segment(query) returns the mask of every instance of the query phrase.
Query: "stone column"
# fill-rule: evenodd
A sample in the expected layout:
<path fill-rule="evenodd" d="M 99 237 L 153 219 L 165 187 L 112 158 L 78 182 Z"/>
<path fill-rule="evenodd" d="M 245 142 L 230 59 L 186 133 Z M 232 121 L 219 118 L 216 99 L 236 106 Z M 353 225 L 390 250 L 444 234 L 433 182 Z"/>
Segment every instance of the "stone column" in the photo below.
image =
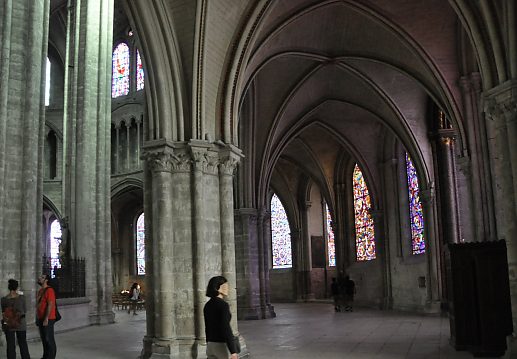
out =
<path fill-rule="evenodd" d="M 455 132 L 448 123 L 448 120 L 443 112 L 439 110 L 439 120 L 440 124 L 436 134 L 435 133 L 437 158 L 438 176 L 440 198 L 440 217 L 443 239 L 443 243 L 458 243 L 460 238 L 459 232 L 458 215 L 458 208 L 456 188 L 456 175 L 454 147 L 455 139 Z"/>
<path fill-rule="evenodd" d="M 271 232 L 270 217 L 270 213 L 267 209 L 263 208 L 258 211 L 259 212 L 257 224 L 258 228 L 259 258 L 260 297 L 260 300 L 262 316 L 263 319 L 267 318 L 271 318 L 276 316 L 274 309 L 270 302 L 270 287 L 269 283 L 270 255 Z"/>
<path fill-rule="evenodd" d="M 126 162 L 125 167 L 126 173 L 130 172 L 132 167 L 131 166 L 131 153 L 130 149 L 131 145 L 130 135 L 131 123 L 131 119 L 130 119 L 125 122 L 126 130 Z"/>
<path fill-rule="evenodd" d="M 114 321 L 114 314 L 111 309 L 112 281 L 111 271 L 110 228 L 110 179 L 111 73 L 111 61 L 113 18 L 113 0 L 100 0 L 98 1 L 77 1 L 75 7 L 70 9 L 69 24 L 70 30 L 67 35 L 66 83 L 64 127 L 66 131 L 64 138 L 68 150 L 65 155 L 67 175 L 65 194 L 67 207 L 64 214 L 70 218 L 73 257 L 86 257 L 86 294 L 90 299 L 90 323 L 95 324 L 109 323 Z"/>
<path fill-rule="evenodd" d="M 50 0 L 29 1 L 3 0 L 0 6 L 0 201 L 0 276 L 2 280 L 13 277 L 18 279 L 27 299 L 28 323 L 34 323 L 35 277 L 40 273 L 43 253 L 42 212 L 43 149 L 45 117 L 44 102 L 45 68 L 48 38 Z M 5 348 L 0 348 L 0 353 L 4 353 Z"/>
<path fill-rule="evenodd" d="M 237 280 L 236 274 L 235 251 L 234 220 L 233 207 L 233 175 L 236 167 L 242 156 L 242 152 L 231 144 L 226 147 L 221 149 L 219 153 L 219 192 L 221 237 L 222 257 L 222 270 L 223 276 L 230 282 L 228 301 L 230 305 L 230 309 L 233 314 L 232 316 L 231 325 L 235 335 L 239 335 L 237 320 L 237 294 L 236 290 Z M 239 340 L 244 344 L 243 337 Z"/>
<path fill-rule="evenodd" d="M 475 234 L 475 238 L 466 239 L 470 241 L 475 241 L 495 240 L 496 236 L 494 211 L 493 206 L 494 202 L 490 174 L 490 164 L 487 143 L 487 136 L 484 116 L 482 116 L 479 107 L 481 84 L 480 73 L 473 73 L 468 76 L 464 76 L 460 80 L 463 101 L 465 112 L 465 116 L 472 125 L 466 126 L 468 132 L 469 142 L 469 151 L 471 162 L 469 177 L 471 202 L 474 210 L 472 212 Z"/>
<path fill-rule="evenodd" d="M 337 225 L 334 231 L 335 236 L 335 240 L 336 272 L 345 272 L 346 244 L 346 220 L 344 214 L 346 206 L 345 195 L 346 185 L 342 183 L 337 183 L 335 187 L 336 198 L 335 215 L 334 221 Z"/>
<path fill-rule="evenodd" d="M 377 246 L 376 252 L 383 264 L 382 265 L 381 269 L 384 273 L 383 278 L 383 297 L 379 299 L 384 309 L 391 309 L 393 302 L 392 291 L 390 257 L 389 244 L 386 239 L 388 237 L 385 232 L 384 217 L 384 211 L 377 209 L 370 209 L 369 213 L 371 214 L 374 224 L 375 242 Z"/>
<path fill-rule="evenodd" d="M 239 208 L 235 214 L 235 231 L 236 251 L 237 287 L 237 301 L 238 319 L 245 320 L 256 320 L 262 318 L 260 303 L 259 257 L 257 226 L 257 210 L 253 208 Z"/>
<path fill-rule="evenodd" d="M 298 278 L 297 283 L 298 290 L 297 297 L 298 301 L 304 301 L 311 300 L 315 298 L 312 288 L 311 281 L 311 248 L 310 237 L 308 227 L 308 214 L 312 202 L 306 201 L 303 206 L 301 213 L 302 225 L 298 249 L 298 256 L 297 271 L 296 273 Z"/>
<path fill-rule="evenodd" d="M 150 259 L 151 263 L 146 261 L 146 275 L 148 290 L 152 297 L 147 299 L 151 307 L 147 308 L 148 325 L 146 338 L 144 338 L 144 357 L 170 357 L 173 340 L 175 335 L 173 297 L 175 281 L 172 259 L 174 256 L 173 235 L 171 224 L 172 208 L 172 164 L 173 150 L 170 145 L 164 143 L 144 149 L 143 154 L 146 169 L 150 174 L 145 178 L 150 180 L 145 189 L 147 200 L 149 194 L 152 199 L 151 203 L 146 203 L 145 219 L 146 223 L 146 260 Z"/>
<path fill-rule="evenodd" d="M 508 82 L 485 93 L 485 113 L 487 117 L 486 121 L 489 145 L 490 163 L 493 175 L 493 186 L 495 203 L 497 238 L 506 240 L 513 319 L 514 326 L 517 325 L 517 204 L 517 188 L 516 184 L 517 176 L 516 170 L 517 166 L 516 132 L 517 86 L 514 82 Z"/>
<path fill-rule="evenodd" d="M 205 271 L 206 251 L 205 247 L 207 240 L 207 231 L 204 224 L 205 218 L 203 209 L 206 198 L 204 198 L 204 172 L 208 166 L 209 157 L 207 155 L 207 149 L 211 146 L 205 141 L 198 141 L 190 140 L 191 147 L 190 148 L 193 160 L 193 177 L 192 204 L 194 208 L 193 228 L 194 274 L 194 303 L 196 324 L 195 328 L 196 342 L 199 352 L 202 352 L 201 347 L 205 347 L 206 338 L 205 337 L 205 330 L 203 316 L 203 309 L 205 302 Z M 212 163 L 212 170 L 215 168 Z"/>
<path fill-rule="evenodd" d="M 120 122 L 119 122 L 115 124 L 116 139 L 115 154 L 114 159 L 115 157 L 115 166 L 114 173 L 117 174 L 120 172 Z"/>
<path fill-rule="evenodd" d="M 142 121 L 140 117 L 136 118 L 137 134 L 136 153 L 135 166 L 136 170 L 141 168 L 141 138 L 142 134 L 141 133 Z"/>
<path fill-rule="evenodd" d="M 420 191 L 420 196 L 422 204 L 423 210 L 425 229 L 426 253 L 425 257 L 426 259 L 426 309 L 429 312 L 439 312 L 440 308 L 440 301 L 447 301 L 440 279 L 445 281 L 445 274 L 442 270 L 441 262 L 442 264 L 443 253 L 441 249 L 439 237 L 437 237 L 436 208 L 434 204 L 435 195 L 433 186 L 428 183 L 428 188 Z"/>
<path fill-rule="evenodd" d="M 143 339 L 143 348 L 141 354 L 141 358 L 148 358 L 152 351 L 152 347 L 155 334 L 155 288 L 153 274 L 155 272 L 154 263 L 154 246 L 155 246 L 152 228 L 153 208 L 153 171 L 156 162 L 158 166 L 161 161 L 154 161 L 155 154 L 150 156 L 150 164 L 146 160 L 146 152 L 143 148 L 141 159 L 143 162 L 144 188 L 144 198 L 143 202 L 144 207 L 145 241 L 145 269 L 146 273 L 145 277 L 146 289 L 146 333 Z"/>

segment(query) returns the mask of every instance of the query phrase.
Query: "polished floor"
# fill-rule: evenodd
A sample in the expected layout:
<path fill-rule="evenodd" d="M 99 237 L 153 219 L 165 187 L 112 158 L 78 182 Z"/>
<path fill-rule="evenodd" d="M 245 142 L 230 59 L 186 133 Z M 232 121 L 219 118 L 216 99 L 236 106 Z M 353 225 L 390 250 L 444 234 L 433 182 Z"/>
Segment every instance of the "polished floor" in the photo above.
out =
<path fill-rule="evenodd" d="M 257 321 L 239 321 L 239 328 L 253 359 L 303 359 L 307 358 L 338 359 L 399 358 L 414 359 L 449 359 L 472 358 L 471 354 L 464 352 L 457 352 L 448 344 L 449 332 L 448 318 L 442 317 L 433 317 L 358 308 L 353 312 L 335 313 L 331 304 L 325 303 L 303 303 L 299 304 L 275 304 L 277 318 Z M 129 315 L 123 311 L 116 311 L 116 324 L 99 327 L 91 327 L 57 334 L 58 359 L 80 359 L 84 358 L 107 359 L 119 359 L 138 358 L 145 329 L 145 313 L 141 312 L 137 315 Z M 31 358 L 40 358 L 42 353 L 41 344 L 37 342 L 30 342 Z"/>

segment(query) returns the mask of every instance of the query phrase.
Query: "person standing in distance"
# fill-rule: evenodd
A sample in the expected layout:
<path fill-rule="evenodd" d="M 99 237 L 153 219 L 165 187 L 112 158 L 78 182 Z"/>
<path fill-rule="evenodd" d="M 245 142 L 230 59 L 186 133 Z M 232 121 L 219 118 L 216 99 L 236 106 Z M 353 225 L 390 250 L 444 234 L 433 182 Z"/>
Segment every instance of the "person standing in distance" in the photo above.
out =
<path fill-rule="evenodd" d="M 37 297 L 36 322 L 38 327 L 41 340 L 43 347 L 43 359 L 55 359 L 57 350 L 54 334 L 54 327 L 56 316 L 56 297 L 54 289 L 49 284 L 50 276 L 47 274 L 43 274 L 38 279 L 38 283 L 41 287 L 38 292 Z"/>
<path fill-rule="evenodd" d="M 207 286 L 206 295 L 210 300 L 205 304 L 203 312 L 204 312 L 205 329 L 207 344 L 206 354 L 208 359 L 238 359 L 237 351 L 234 340 L 233 332 L 230 325 L 231 315 L 228 303 L 223 298 L 228 295 L 229 289 L 227 280 L 222 276 L 211 277 Z"/>

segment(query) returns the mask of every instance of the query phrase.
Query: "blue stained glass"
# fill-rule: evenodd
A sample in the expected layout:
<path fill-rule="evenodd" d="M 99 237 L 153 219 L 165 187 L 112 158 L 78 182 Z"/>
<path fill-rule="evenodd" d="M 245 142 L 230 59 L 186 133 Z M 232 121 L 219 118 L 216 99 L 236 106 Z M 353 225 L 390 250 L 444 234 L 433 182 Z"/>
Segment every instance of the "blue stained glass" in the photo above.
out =
<path fill-rule="evenodd" d="M 371 201 L 368 189 L 361 170 L 356 163 L 353 174 L 354 211 L 356 243 L 356 259 L 359 261 L 366 261 L 376 259 L 376 250 L 374 226 L 372 215 L 370 213 L 371 205 Z"/>
<path fill-rule="evenodd" d="M 145 275 L 145 233 L 144 212 L 139 217 L 137 221 L 136 242 L 136 250 L 137 272 L 138 275 Z"/>
<path fill-rule="evenodd" d="M 112 98 L 114 98 L 125 95 L 129 94 L 130 78 L 130 57 L 129 48 L 126 43 L 120 43 L 113 52 L 112 57 Z"/>
<path fill-rule="evenodd" d="M 285 209 L 277 195 L 275 193 L 271 200 L 271 221 L 272 243 L 273 268 L 288 268 L 292 267 L 292 259 L 291 240 L 289 223 Z"/>
<path fill-rule="evenodd" d="M 425 252 L 424 221 L 422 204 L 420 199 L 418 179 L 416 170 L 408 153 L 406 153 L 406 167 L 408 187 L 409 197 L 409 202 L 410 220 L 411 230 L 412 252 L 414 255 L 426 253 Z"/>
<path fill-rule="evenodd" d="M 335 249 L 335 242 L 334 233 L 331 225 L 332 221 L 331 215 L 327 203 L 326 206 L 326 223 L 327 233 L 328 239 L 327 237 L 328 258 L 329 266 L 336 266 Z"/>
<path fill-rule="evenodd" d="M 137 57 L 137 91 L 144 89 L 144 71 L 142 62 L 140 54 L 138 50 L 136 51 Z"/>

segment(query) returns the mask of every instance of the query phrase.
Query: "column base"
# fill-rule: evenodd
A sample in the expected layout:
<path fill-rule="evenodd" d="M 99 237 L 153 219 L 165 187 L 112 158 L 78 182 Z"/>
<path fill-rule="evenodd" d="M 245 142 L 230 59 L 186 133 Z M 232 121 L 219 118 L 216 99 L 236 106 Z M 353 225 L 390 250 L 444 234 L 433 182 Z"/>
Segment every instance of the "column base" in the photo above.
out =
<path fill-rule="evenodd" d="M 381 309 L 384 310 L 389 310 L 393 308 L 393 298 L 391 297 L 384 297 L 382 300 Z"/>
<path fill-rule="evenodd" d="M 501 357 L 505 359 L 516 358 L 517 356 L 517 337 L 514 335 L 509 335 L 511 336 L 507 336 L 507 349 L 504 355 L 504 356 Z"/>
<path fill-rule="evenodd" d="M 240 358 L 248 358 L 250 357 L 250 353 L 247 348 L 246 343 L 242 335 L 238 335 L 241 349 L 241 351 L 238 356 Z"/>
<path fill-rule="evenodd" d="M 238 307 L 238 320 L 257 320 L 261 319 L 262 315 L 262 311 L 260 307 L 259 306 L 255 306 L 253 307 Z"/>
<path fill-rule="evenodd" d="M 91 325 L 102 325 L 111 324 L 115 322 L 115 313 L 112 311 L 107 311 L 105 312 L 101 312 L 93 313 L 89 314 L 89 320 Z"/>
<path fill-rule="evenodd" d="M 274 308 L 271 304 L 267 304 L 264 308 L 262 308 L 263 317 L 261 318 L 264 319 L 275 318 L 276 316 L 276 312 L 275 314 Z"/>
<path fill-rule="evenodd" d="M 316 298 L 314 293 L 306 293 L 298 296 L 297 301 L 300 302 L 314 301 Z"/>
<path fill-rule="evenodd" d="M 206 359 L 206 341 L 203 339 L 202 341 L 193 339 L 163 339 L 144 337 L 144 347 L 141 354 L 141 359 L 172 359 L 187 358 Z"/>
<path fill-rule="evenodd" d="M 428 301 L 425 306 L 424 309 L 424 313 L 429 314 L 440 314 L 441 312 L 441 301 Z"/>

